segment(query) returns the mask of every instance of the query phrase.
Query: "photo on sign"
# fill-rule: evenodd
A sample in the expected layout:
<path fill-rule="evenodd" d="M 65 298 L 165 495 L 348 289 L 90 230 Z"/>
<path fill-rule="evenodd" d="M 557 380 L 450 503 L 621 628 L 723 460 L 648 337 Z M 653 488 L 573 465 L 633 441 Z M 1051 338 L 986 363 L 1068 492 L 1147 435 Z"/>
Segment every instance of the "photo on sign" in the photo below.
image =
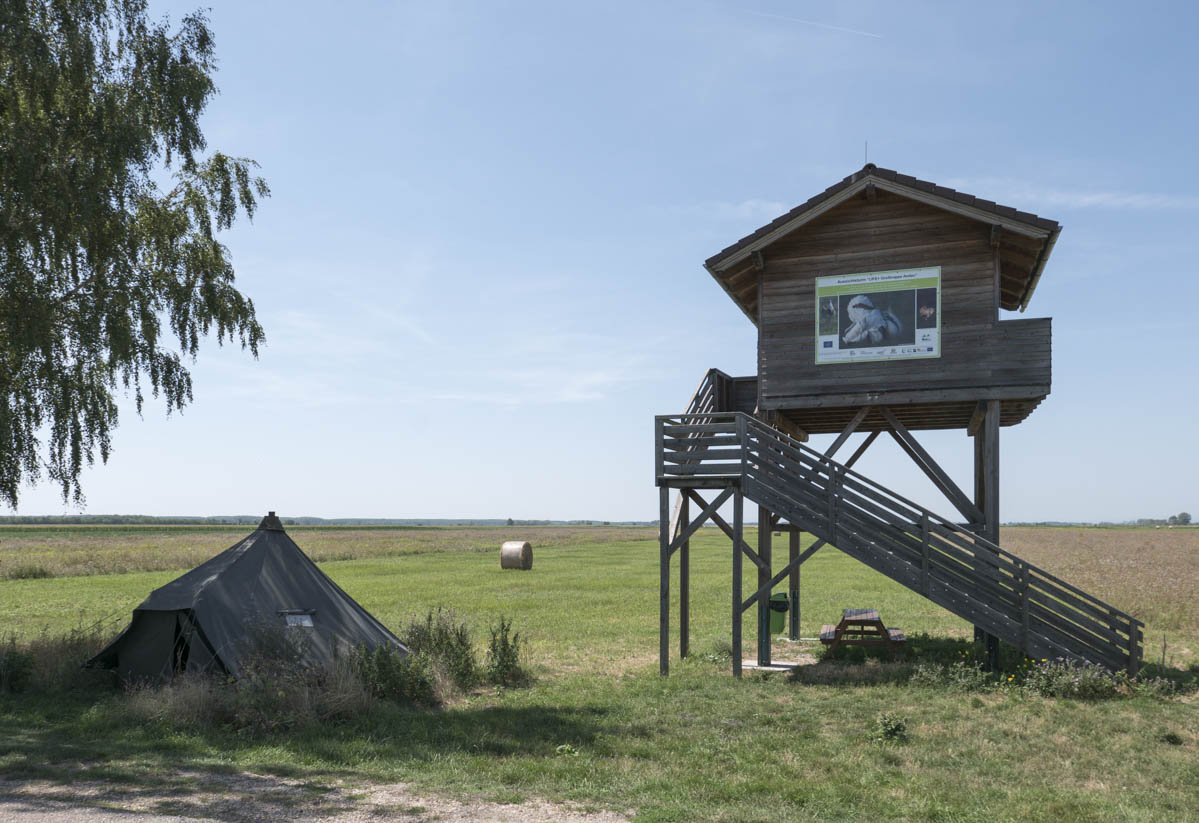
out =
<path fill-rule="evenodd" d="M 857 349 L 881 346 L 909 346 L 915 342 L 916 310 L 917 294 L 912 288 L 890 291 L 881 291 L 855 295 L 840 295 L 840 334 L 838 338 L 838 349 Z M 935 289 L 926 289 L 934 293 L 934 308 L 935 304 Z"/>
<path fill-rule="evenodd" d="M 832 297 L 825 297 L 820 300 L 819 309 L 819 314 L 818 333 L 821 335 L 833 335 L 837 333 L 838 329 L 838 310 L 836 298 Z"/>
<path fill-rule="evenodd" d="M 938 297 L 936 288 L 922 288 L 916 290 L 916 327 L 920 329 L 938 328 L 937 307 Z"/>

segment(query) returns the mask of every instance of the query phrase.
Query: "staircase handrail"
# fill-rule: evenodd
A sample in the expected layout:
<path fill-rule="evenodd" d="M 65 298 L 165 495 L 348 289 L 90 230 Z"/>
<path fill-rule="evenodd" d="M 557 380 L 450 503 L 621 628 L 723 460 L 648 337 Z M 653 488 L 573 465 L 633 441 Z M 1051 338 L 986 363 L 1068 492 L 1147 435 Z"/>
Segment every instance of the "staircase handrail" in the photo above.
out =
<path fill-rule="evenodd" d="M 1131 632 L 1138 626 L 1143 627 L 1144 623 L 1131 615 L 1097 598 L 975 533 L 878 483 L 780 431 L 743 412 L 723 412 L 700 414 L 666 415 L 656 418 L 668 426 L 671 422 L 680 425 L 725 422 L 734 424 L 734 435 L 738 430 L 768 438 L 780 445 L 805 455 L 828 467 L 828 473 L 835 483 L 842 482 L 838 479 L 848 476 L 878 493 L 910 508 L 954 533 L 968 538 L 972 544 L 986 549 L 1016 566 L 1091 602 L 1095 607 L 1108 612 L 1111 616 L 1129 624 Z M 728 463 L 729 476 L 742 474 L 741 463 Z M 746 455 L 750 450 L 748 439 L 742 441 L 738 437 L 738 446 Z M 743 429 L 737 422 L 743 418 Z"/>
<path fill-rule="evenodd" d="M 710 368 L 701 380 L 688 404 L 686 414 L 693 415 L 715 413 L 714 400 L 716 396 L 718 381 L 732 382 L 732 378 L 721 370 L 716 368 Z M 680 491 L 676 496 L 673 507 L 669 529 L 672 541 L 677 535 L 684 497 Z"/>

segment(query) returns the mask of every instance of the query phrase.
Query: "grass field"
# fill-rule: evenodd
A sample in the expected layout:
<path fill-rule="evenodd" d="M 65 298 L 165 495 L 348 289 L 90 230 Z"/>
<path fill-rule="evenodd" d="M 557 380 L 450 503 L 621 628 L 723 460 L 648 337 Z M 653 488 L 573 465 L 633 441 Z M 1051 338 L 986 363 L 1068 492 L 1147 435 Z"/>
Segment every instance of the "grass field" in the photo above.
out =
<path fill-rule="evenodd" d="M 523 530 L 535 544 L 534 569 L 526 573 L 499 571 L 497 545 L 511 530 L 291 530 L 300 545 L 317 555 L 352 558 L 321 563 L 334 580 L 392 627 L 437 605 L 451 607 L 482 634 L 503 613 L 525 634 L 537 680 L 531 688 L 480 692 L 437 711 L 387 710 L 368 722 L 259 739 L 130 722 L 115 696 L 0 697 L 0 776 L 103 779 L 170 787 L 186 799 L 189 784 L 176 773 L 239 769 L 328 781 L 403 780 L 432 793 L 476 794 L 509 802 L 536 796 L 627 812 L 638 820 L 950 820 L 1180 820 L 1199 805 L 1199 717 L 1193 695 L 1169 700 L 1142 697 L 1094 702 L 1040 698 L 1010 689 L 974 694 L 898 683 L 881 664 L 845 668 L 828 662 L 808 667 L 800 678 L 731 678 L 714 650 L 728 635 L 729 543 L 706 529 L 693 547 L 692 661 L 675 664 L 666 680 L 657 677 L 657 546 L 644 530 L 593 529 Z M 1167 637 L 1167 662 L 1177 670 L 1196 660 L 1199 626 L 1193 604 L 1199 531 L 1007 529 L 1003 544 L 1145 620 L 1150 646 Z M 97 535 L 94 527 L 48 530 L 45 544 L 23 526 L 19 550 L 9 529 L 0 534 L 0 557 L 78 557 L 87 540 L 96 564 L 62 563 L 57 578 L 0 580 L 0 634 L 27 638 L 117 615 L 122 621 L 150 589 L 174 577 L 177 570 L 64 576 L 68 569 L 153 568 L 159 563 L 121 545 L 135 539 L 144 555 L 164 536 L 177 541 L 171 557 L 191 556 L 176 529 Z M 803 566 L 803 635 L 810 635 L 846 607 L 872 606 L 905 632 L 967 637 L 967 624 L 833 550 L 824 549 Z M 871 743 L 867 733 L 880 711 L 905 717 L 910 739 L 903 745 Z M 188 532 L 216 552 L 245 530 Z M 777 641 L 774 655 L 784 659 L 794 648 Z"/>
<path fill-rule="evenodd" d="M 240 540 L 250 529 L 245 526 L 136 526 L 50 526 L 0 525 L 0 580 L 188 569 Z M 288 530 L 316 562 L 448 552 L 494 552 L 510 530 L 504 527 L 448 528 L 399 527 L 347 527 L 297 526 Z M 573 527 L 539 526 L 518 528 L 543 544 L 564 546 L 656 537 L 656 530 L 643 527 Z"/>

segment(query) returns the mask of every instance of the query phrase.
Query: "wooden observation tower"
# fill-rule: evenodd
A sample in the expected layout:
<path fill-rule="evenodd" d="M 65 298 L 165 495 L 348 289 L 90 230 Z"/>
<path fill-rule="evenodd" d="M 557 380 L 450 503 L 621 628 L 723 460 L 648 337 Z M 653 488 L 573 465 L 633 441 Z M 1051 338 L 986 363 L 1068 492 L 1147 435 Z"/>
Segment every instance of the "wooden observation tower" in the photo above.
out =
<path fill-rule="evenodd" d="M 661 496 L 660 666 L 668 673 L 671 562 L 677 554 L 680 592 L 680 654 L 686 657 L 689 643 L 689 537 L 711 519 L 732 539 L 732 637 L 734 675 L 741 673 L 742 615 L 757 605 L 758 665 L 770 665 L 769 603 L 771 589 L 789 580 L 791 638 L 798 638 L 800 566 L 821 546 L 832 545 L 974 624 L 994 666 L 1000 639 L 1034 656 L 1086 660 L 1136 673 L 1141 657 L 1143 623 L 999 547 L 999 430 L 1022 422 L 1051 391 L 1051 323 L 1048 318 L 999 320 L 999 310 L 1026 309 L 1061 229 L 1056 222 L 869 164 L 707 260 L 704 266 L 758 329 L 758 375 L 733 378 L 714 368 L 708 372 L 684 414 L 656 417 L 656 482 Z M 951 504 L 958 515 L 949 520 L 852 470 L 855 463 L 883 432 L 893 438 Z M 973 443 L 974 489 L 962 490 L 918 441 L 914 431 L 962 428 Z M 743 539 L 745 500 L 758 506 L 758 543 L 752 548 Z M 758 591 L 742 600 L 743 560 L 756 566 Z M 773 531 L 788 535 L 787 562 L 773 561 Z M 838 434 L 823 452 L 805 446 L 810 434 Z M 834 459 L 857 431 L 867 436 L 843 462 Z M 812 533 L 816 542 L 800 553 L 800 532 Z M 734 512 L 731 525 L 718 512 L 730 501 Z"/>

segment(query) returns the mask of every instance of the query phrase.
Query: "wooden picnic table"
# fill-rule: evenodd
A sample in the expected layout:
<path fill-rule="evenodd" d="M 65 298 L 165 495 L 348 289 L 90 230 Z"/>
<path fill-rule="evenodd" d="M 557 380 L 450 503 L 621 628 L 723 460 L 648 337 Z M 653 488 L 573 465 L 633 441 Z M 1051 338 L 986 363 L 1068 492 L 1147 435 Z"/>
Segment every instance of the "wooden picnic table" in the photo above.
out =
<path fill-rule="evenodd" d="M 886 646 L 893 652 L 901 652 L 906 638 L 902 630 L 898 628 L 885 626 L 876 609 L 845 609 L 841 620 L 837 625 L 826 624 L 821 627 L 820 640 L 832 650 L 841 645 Z"/>

